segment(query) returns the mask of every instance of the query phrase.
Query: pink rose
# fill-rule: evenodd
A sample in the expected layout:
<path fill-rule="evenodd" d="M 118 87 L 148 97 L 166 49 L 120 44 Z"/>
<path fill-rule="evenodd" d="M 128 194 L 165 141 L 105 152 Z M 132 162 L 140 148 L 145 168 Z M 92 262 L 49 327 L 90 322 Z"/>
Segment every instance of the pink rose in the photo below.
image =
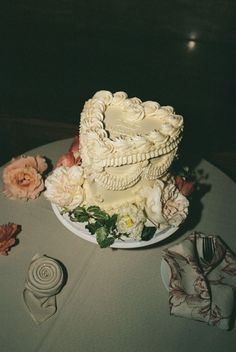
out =
<path fill-rule="evenodd" d="M 13 223 L 7 223 L 9 224 L 0 225 L 0 254 L 5 255 L 5 256 L 8 255 L 8 250 L 9 252 L 10 247 L 14 245 L 16 241 L 15 238 L 12 237 L 17 234 L 19 230 L 19 226 Z"/>
<path fill-rule="evenodd" d="M 3 172 L 4 194 L 11 199 L 24 199 L 22 200 L 34 199 L 39 196 L 40 192 L 44 190 L 44 184 L 43 180 L 42 175 L 47 168 L 47 164 L 44 158 L 38 156 L 34 157 L 30 156 L 26 157 L 23 156 L 16 159 L 13 159 L 8 166 L 6 166 Z"/>
<path fill-rule="evenodd" d="M 74 155 L 75 154 L 78 154 L 78 155 L 75 156 L 77 157 L 79 156 L 79 149 L 80 141 L 79 136 L 76 135 L 74 138 L 74 139 L 69 149 L 69 151 L 72 151 Z"/>
<path fill-rule="evenodd" d="M 56 168 L 57 168 L 61 166 L 70 167 L 74 165 L 75 165 L 75 159 L 73 154 L 70 150 L 69 152 L 63 154 L 59 159 L 56 164 Z"/>
<path fill-rule="evenodd" d="M 187 181 L 183 178 L 180 176 L 176 176 L 175 178 L 175 182 L 177 187 L 181 193 L 185 196 L 188 196 L 193 193 L 194 189 L 194 182 Z"/>
<path fill-rule="evenodd" d="M 70 147 L 68 152 L 64 153 L 59 159 L 56 164 L 56 168 L 62 166 L 68 167 L 72 167 L 74 165 L 80 165 L 81 159 L 80 160 L 79 147 L 79 136 L 75 136 L 73 142 Z"/>

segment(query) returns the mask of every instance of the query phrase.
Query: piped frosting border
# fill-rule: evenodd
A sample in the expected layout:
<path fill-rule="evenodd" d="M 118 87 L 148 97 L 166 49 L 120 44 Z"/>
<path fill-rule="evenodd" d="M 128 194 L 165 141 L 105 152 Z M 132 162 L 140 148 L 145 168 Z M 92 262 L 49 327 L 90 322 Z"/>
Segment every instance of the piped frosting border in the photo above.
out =
<path fill-rule="evenodd" d="M 125 92 L 117 92 L 113 94 L 109 91 L 101 90 L 85 103 L 84 108 L 81 114 L 80 130 L 81 146 L 81 156 L 85 167 L 92 164 L 97 169 L 105 167 L 127 165 L 157 157 L 169 153 L 177 147 L 182 137 L 183 123 L 183 116 L 175 114 L 174 109 L 170 106 L 160 106 L 157 102 L 151 101 L 142 102 L 139 98 L 129 98 Z M 106 110 L 110 106 L 119 106 L 128 111 L 130 111 L 130 115 L 133 121 L 138 121 L 148 116 L 152 116 L 162 121 L 161 125 L 159 129 L 142 135 L 138 134 L 131 136 L 126 136 L 122 135 L 114 139 L 110 138 L 109 133 L 106 129 L 104 123 Z"/>

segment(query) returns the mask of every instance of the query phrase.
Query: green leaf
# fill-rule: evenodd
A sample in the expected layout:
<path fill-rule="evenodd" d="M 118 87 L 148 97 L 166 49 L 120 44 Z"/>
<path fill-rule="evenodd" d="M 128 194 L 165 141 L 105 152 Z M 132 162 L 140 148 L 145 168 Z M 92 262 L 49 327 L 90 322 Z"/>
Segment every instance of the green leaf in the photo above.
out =
<path fill-rule="evenodd" d="M 86 212 L 86 209 L 84 207 L 78 206 L 72 211 L 75 212 Z"/>
<path fill-rule="evenodd" d="M 92 206 L 89 206 L 87 209 L 88 212 L 93 213 L 101 210 L 99 206 L 94 206 L 96 205 Z"/>
<path fill-rule="evenodd" d="M 106 226 L 111 230 L 109 231 L 113 231 L 115 229 L 118 215 L 117 214 L 113 214 L 106 222 Z"/>
<path fill-rule="evenodd" d="M 99 211 L 95 213 L 94 212 L 93 216 L 95 219 L 103 221 L 107 221 L 109 219 L 109 215 L 106 213 L 102 211 Z"/>
<path fill-rule="evenodd" d="M 89 215 L 87 214 L 79 214 L 78 216 L 78 213 L 75 217 L 75 215 L 72 217 L 71 218 L 72 221 L 77 222 L 83 222 L 81 223 L 86 222 L 89 220 Z"/>
<path fill-rule="evenodd" d="M 110 236 L 109 235 L 109 231 L 107 227 L 103 226 L 96 230 L 96 238 L 98 243 L 101 248 L 105 248 L 110 246 L 110 245 L 114 243 L 114 238 Z"/>
<path fill-rule="evenodd" d="M 115 239 L 112 237 L 107 237 L 107 238 L 103 240 L 103 241 L 99 243 L 100 248 L 106 248 L 112 245 L 113 244 Z"/>
<path fill-rule="evenodd" d="M 108 237 L 109 233 L 108 229 L 104 226 L 99 227 L 96 231 L 96 236 L 98 241 L 102 241 L 106 238 Z"/>
<path fill-rule="evenodd" d="M 87 212 L 85 208 L 79 206 L 77 207 L 73 210 L 73 213 L 75 217 L 82 215 L 87 214 Z"/>
<path fill-rule="evenodd" d="M 70 213 L 70 217 L 71 221 L 78 222 L 87 222 L 89 218 L 89 214 L 87 212 L 85 208 L 79 206 L 77 207 Z"/>
<path fill-rule="evenodd" d="M 89 206 L 87 209 L 87 210 L 92 217 L 97 220 L 106 221 L 109 219 L 109 215 L 105 212 L 101 210 L 98 206 Z"/>
<path fill-rule="evenodd" d="M 153 238 L 154 235 L 156 231 L 156 228 L 154 227 L 150 227 L 144 226 L 141 236 L 141 239 L 144 241 L 148 241 Z"/>
<path fill-rule="evenodd" d="M 87 223 L 89 224 L 85 225 L 85 229 L 86 227 L 93 236 L 95 234 L 97 229 L 101 227 L 101 224 L 97 222 L 93 223 Z"/>

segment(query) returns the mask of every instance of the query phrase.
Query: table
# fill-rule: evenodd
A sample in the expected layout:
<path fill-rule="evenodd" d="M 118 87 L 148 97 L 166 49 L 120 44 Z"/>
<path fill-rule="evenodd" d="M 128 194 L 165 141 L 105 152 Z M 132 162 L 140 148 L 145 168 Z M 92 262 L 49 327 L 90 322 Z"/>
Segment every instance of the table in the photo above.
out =
<path fill-rule="evenodd" d="M 41 195 L 37 200 L 27 202 L 7 200 L 1 192 L 0 199 L 0 223 L 14 222 L 22 225 L 22 231 L 18 236 L 19 244 L 11 249 L 8 257 L 0 256 L 0 315 L 1 327 L 0 332 L 1 352 L 47 352 L 73 352 L 77 351 L 88 352 L 145 352 L 206 351 L 235 351 L 236 337 L 235 327 L 232 331 L 224 331 L 195 321 L 169 316 L 168 293 L 162 284 L 160 272 L 161 254 L 163 249 L 182 239 L 194 229 L 210 234 L 219 235 L 236 253 L 236 242 L 235 238 L 236 220 L 235 214 L 236 188 L 232 180 L 206 161 L 202 160 L 199 165 L 208 175 L 207 184 L 211 185 L 211 190 L 202 197 L 203 208 L 198 220 L 191 222 L 191 228 L 181 230 L 166 241 L 151 247 L 129 250 L 100 249 L 98 245 L 85 241 L 67 230 L 58 220 L 52 211 L 51 204 Z M 65 265 L 68 275 L 66 285 L 57 297 L 58 309 L 57 313 L 47 321 L 40 325 L 36 325 L 30 316 L 23 301 L 22 295 L 25 279 L 31 259 L 36 253 L 45 254 L 59 260 Z M 69 146 L 72 140 L 63 140 L 37 148 L 25 154 L 45 156 L 55 162 Z M 0 171 L 1 177 L 3 167 Z"/>

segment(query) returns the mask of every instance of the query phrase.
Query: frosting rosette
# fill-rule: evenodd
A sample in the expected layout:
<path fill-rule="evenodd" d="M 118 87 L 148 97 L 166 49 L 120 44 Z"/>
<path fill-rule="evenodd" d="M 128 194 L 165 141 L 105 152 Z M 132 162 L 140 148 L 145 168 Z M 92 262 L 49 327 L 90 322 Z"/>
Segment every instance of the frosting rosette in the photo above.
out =
<path fill-rule="evenodd" d="M 136 100 L 136 98 L 130 98 L 132 99 L 127 99 L 123 105 L 124 105 L 124 112 L 125 110 L 129 114 L 127 118 L 128 120 L 133 121 L 138 121 L 143 120 L 145 116 L 145 112 L 143 107 L 141 104 L 139 99 Z"/>
<path fill-rule="evenodd" d="M 104 102 L 109 105 L 112 100 L 113 96 L 111 92 L 105 90 L 101 90 L 101 91 L 96 92 L 93 98 L 95 98 Z"/>
<path fill-rule="evenodd" d="M 143 102 L 142 105 L 144 108 L 145 114 L 148 115 L 155 115 L 158 110 L 159 110 L 160 106 L 160 104 L 156 102 L 152 101 L 145 101 L 147 102 Z"/>
<path fill-rule="evenodd" d="M 142 209 L 138 208 L 136 205 L 132 204 L 127 204 L 127 205 L 119 209 L 118 217 L 116 226 L 119 233 L 128 235 L 129 238 L 132 238 L 137 240 L 141 240 L 141 236 L 146 218 L 144 214 Z"/>
<path fill-rule="evenodd" d="M 126 92 L 121 91 L 119 92 L 114 93 L 112 101 L 113 106 L 114 105 L 118 105 L 124 102 L 125 100 L 125 98 L 126 100 L 128 96 Z"/>
<path fill-rule="evenodd" d="M 156 181 L 153 187 L 147 187 L 143 193 L 146 194 L 146 199 L 145 210 L 149 220 L 153 222 L 156 226 L 160 228 L 164 228 L 169 226 L 173 226 L 177 227 L 186 219 L 188 212 L 189 201 L 187 199 L 178 189 L 172 182 L 167 182 L 166 184 L 160 180 L 156 180 Z"/>
<path fill-rule="evenodd" d="M 82 187 L 84 180 L 83 173 L 83 169 L 79 166 L 75 165 L 71 167 L 62 166 L 55 169 L 51 175 L 45 180 L 46 191 L 43 193 L 48 200 L 62 208 L 65 208 L 69 210 L 73 210 L 74 209 L 81 204 L 84 198 L 84 191 Z"/>

